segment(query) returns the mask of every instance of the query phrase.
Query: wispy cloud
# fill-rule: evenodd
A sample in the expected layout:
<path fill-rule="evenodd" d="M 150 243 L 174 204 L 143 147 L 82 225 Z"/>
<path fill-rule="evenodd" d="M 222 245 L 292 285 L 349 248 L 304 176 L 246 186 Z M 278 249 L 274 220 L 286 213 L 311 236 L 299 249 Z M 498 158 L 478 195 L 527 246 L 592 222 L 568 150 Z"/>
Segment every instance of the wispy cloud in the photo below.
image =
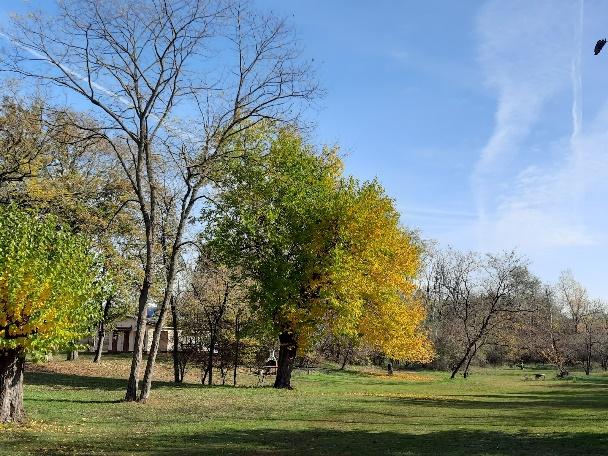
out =
<path fill-rule="evenodd" d="M 601 236 L 588 222 L 588 196 L 591 191 L 597 191 L 608 168 L 604 151 L 607 138 L 603 128 L 584 129 L 582 111 L 582 89 L 583 85 L 581 56 L 583 19 L 583 2 L 551 1 L 521 1 L 503 2 L 493 1 L 487 4 L 479 18 L 480 59 L 489 88 L 497 92 L 498 98 L 494 132 L 481 153 L 472 177 L 480 219 L 478 230 L 480 245 L 489 248 L 515 246 L 527 248 L 549 248 L 590 245 L 600 242 Z M 566 115 L 571 116 L 570 128 L 561 118 Z M 537 130 L 546 132 L 542 138 L 535 137 Z"/>

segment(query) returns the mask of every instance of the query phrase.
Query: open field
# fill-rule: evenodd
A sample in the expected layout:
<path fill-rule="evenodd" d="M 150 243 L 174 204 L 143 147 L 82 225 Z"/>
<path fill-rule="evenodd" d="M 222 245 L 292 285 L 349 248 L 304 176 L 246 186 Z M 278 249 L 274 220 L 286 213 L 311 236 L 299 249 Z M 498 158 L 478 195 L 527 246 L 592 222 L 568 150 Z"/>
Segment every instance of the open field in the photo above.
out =
<path fill-rule="evenodd" d="M 554 380 L 554 372 L 546 371 L 547 381 L 524 381 L 520 370 L 505 369 L 476 371 L 470 379 L 450 381 L 447 374 L 431 372 L 403 374 L 387 377 L 379 372 L 340 371 L 300 372 L 295 374 L 295 391 L 280 391 L 269 388 L 205 387 L 191 383 L 177 388 L 168 382 L 157 382 L 151 400 L 146 404 L 121 403 L 126 378 L 117 378 L 128 365 L 128 359 L 107 359 L 101 367 L 93 366 L 87 355 L 75 363 L 56 361 L 26 372 L 26 408 L 30 422 L 20 427 L 4 426 L 0 431 L 0 453 L 10 455 L 41 454 L 121 454 L 288 455 L 349 455 L 372 454 L 395 455 L 601 455 L 608 454 L 608 376 L 599 374 L 586 378 L 579 374 L 572 380 Z M 159 370 L 162 378 L 169 372 L 166 365 Z"/>

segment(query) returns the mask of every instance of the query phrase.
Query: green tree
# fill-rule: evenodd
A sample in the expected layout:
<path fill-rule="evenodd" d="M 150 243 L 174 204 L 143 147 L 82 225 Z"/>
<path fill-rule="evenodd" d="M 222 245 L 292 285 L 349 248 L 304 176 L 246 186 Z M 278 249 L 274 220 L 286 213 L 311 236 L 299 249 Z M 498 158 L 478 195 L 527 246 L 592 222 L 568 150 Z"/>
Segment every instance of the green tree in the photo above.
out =
<path fill-rule="evenodd" d="M 96 124 L 84 114 L 68 110 L 51 110 L 42 101 L 26 102 L 16 96 L 5 99 L 0 109 L 5 114 L 0 117 L 0 154 L 2 163 L 14 162 L 13 155 L 28 156 L 22 149 L 31 149 L 39 151 L 27 164 L 27 171 L 20 174 L 20 178 L 5 182 L 0 189 L 0 201 L 9 201 L 23 208 L 30 208 L 39 214 L 52 214 L 73 231 L 87 235 L 96 250 L 102 252 L 105 262 L 103 269 L 105 292 L 99 304 L 103 311 L 103 317 L 98 329 L 95 361 L 99 361 L 106 331 L 113 322 L 127 314 L 135 306 L 132 297 L 141 279 L 139 253 L 144 243 L 137 212 L 130 197 L 129 182 L 119 170 L 119 164 L 110 145 L 99 132 Z M 79 352 L 69 352 L 70 359 Z M 2 124 L 6 133 L 2 134 Z"/>
<path fill-rule="evenodd" d="M 146 401 L 150 394 L 162 326 L 175 289 L 180 256 L 192 242 L 188 221 L 205 196 L 210 169 L 233 153 L 228 146 L 233 137 L 266 119 L 290 121 L 299 115 L 302 105 L 316 96 L 318 89 L 307 62 L 302 59 L 296 42 L 285 20 L 259 13 L 247 2 L 233 2 L 197 0 L 120 0 L 105 2 L 94 0 L 59 1 L 51 14 L 29 13 L 12 19 L 5 32 L 14 46 L 14 52 L 0 66 L 17 77 L 46 86 L 60 94 L 74 95 L 91 108 L 89 112 L 110 145 L 131 188 L 131 198 L 135 199 L 146 244 L 139 293 L 134 351 L 125 399 Z M 163 194 L 172 194 L 177 224 L 170 239 L 166 240 L 169 252 L 158 316 L 141 387 L 139 381 L 142 368 L 148 303 L 157 281 L 158 224 Z M 70 68 L 78 68 L 83 77 L 75 77 Z"/>
<path fill-rule="evenodd" d="M 342 178 L 342 164 L 335 149 L 324 149 L 319 155 L 293 130 L 284 129 L 266 146 L 234 162 L 208 219 L 210 223 L 206 233 L 208 246 L 232 266 L 238 267 L 253 284 L 250 296 L 271 331 L 278 335 L 280 347 L 275 388 L 289 388 L 293 363 L 298 349 L 306 349 L 324 327 L 338 334 L 360 338 L 369 344 L 380 348 L 391 357 L 405 359 L 430 357 L 430 349 L 426 337 L 418 329 L 424 318 L 423 307 L 412 299 L 413 279 L 417 271 L 419 252 L 408 233 L 399 226 L 398 214 L 377 183 L 360 185 L 356 180 Z"/>
<path fill-rule="evenodd" d="M 19 421 L 24 418 L 23 401 L 23 373 L 26 354 L 36 358 L 47 353 L 67 348 L 90 333 L 99 316 L 98 299 L 98 280 L 99 268 L 95 258 L 91 255 L 88 243 L 85 238 L 75 235 L 57 223 L 57 218 L 50 216 L 42 218 L 12 206 L 0 206 L 0 422 Z"/>

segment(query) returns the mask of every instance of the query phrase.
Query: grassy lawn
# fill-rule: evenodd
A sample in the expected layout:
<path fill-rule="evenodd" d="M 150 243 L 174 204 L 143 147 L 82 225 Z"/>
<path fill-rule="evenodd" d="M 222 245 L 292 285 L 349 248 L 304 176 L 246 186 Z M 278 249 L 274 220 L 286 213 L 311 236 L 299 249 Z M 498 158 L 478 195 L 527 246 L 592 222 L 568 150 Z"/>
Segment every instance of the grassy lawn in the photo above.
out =
<path fill-rule="evenodd" d="M 167 381 L 156 382 L 151 401 L 146 404 L 122 403 L 128 359 L 109 358 L 100 366 L 92 366 L 88 357 L 74 363 L 56 361 L 26 373 L 26 409 L 29 419 L 27 425 L 0 427 L 0 453 L 14 456 L 26 454 L 94 454 L 309 455 L 473 455 L 608 455 L 608 376 L 598 374 L 587 378 L 579 374 L 572 380 L 554 380 L 554 372 L 547 371 L 546 381 L 524 381 L 520 370 L 477 370 L 471 378 L 450 381 L 447 374 L 430 372 L 385 376 L 378 372 L 341 371 L 299 372 L 294 375 L 295 391 L 279 391 L 266 387 L 205 387 L 192 383 L 177 388 Z M 169 365 L 159 368 L 160 379 L 168 379 Z"/>

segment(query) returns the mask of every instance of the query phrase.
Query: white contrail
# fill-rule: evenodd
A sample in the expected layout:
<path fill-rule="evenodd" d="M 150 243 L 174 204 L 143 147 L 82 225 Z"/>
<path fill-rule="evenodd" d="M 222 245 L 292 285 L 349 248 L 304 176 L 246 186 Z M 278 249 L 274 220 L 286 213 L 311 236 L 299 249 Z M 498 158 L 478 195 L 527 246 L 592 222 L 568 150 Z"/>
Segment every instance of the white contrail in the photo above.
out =
<path fill-rule="evenodd" d="M 582 99 L 582 74 L 581 67 L 582 41 L 584 14 L 584 0 L 580 0 L 579 5 L 579 17 L 578 26 L 575 32 L 575 45 L 571 71 L 573 95 L 572 112 L 571 110 L 573 130 L 572 128 L 571 143 L 579 136 L 582 126 L 582 107 L 581 103 Z"/>
<path fill-rule="evenodd" d="M 88 83 L 88 79 L 78 72 L 65 65 L 58 62 L 54 63 L 45 55 L 37 51 L 14 40 L 9 36 L 2 32 L 0 32 L 0 36 L 6 40 L 12 45 L 24 50 L 37 59 L 45 61 L 51 65 L 55 65 L 61 68 L 61 70 L 80 80 L 80 81 Z M 129 108 L 133 108 L 133 104 L 129 102 L 129 100 L 116 94 L 116 93 L 93 81 L 91 84 L 93 88 L 119 101 Z"/>
<path fill-rule="evenodd" d="M 582 104 L 582 48 L 583 44 L 582 40 L 584 21 L 584 0 L 579 0 L 578 11 L 578 22 L 575 29 L 574 36 L 574 46 L 571 67 L 572 101 L 571 111 L 572 125 L 572 131 L 570 137 L 571 158 L 573 162 L 572 172 L 574 173 L 574 178 L 572 184 L 572 191 L 573 203 L 576 204 L 577 196 L 583 194 L 586 183 L 585 174 L 584 151 L 580 144 L 579 138 L 581 133 L 583 121 Z"/>

